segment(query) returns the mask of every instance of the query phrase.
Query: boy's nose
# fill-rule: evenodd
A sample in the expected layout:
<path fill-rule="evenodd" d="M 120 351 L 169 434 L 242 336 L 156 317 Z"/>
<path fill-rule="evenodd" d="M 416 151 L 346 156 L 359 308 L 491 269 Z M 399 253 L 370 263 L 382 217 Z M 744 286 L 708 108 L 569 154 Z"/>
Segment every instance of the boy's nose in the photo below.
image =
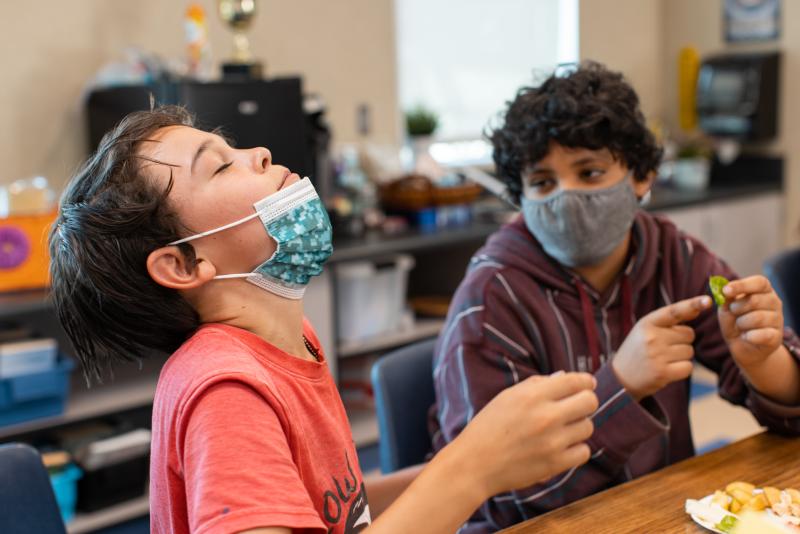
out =
<path fill-rule="evenodd" d="M 258 172 L 263 172 L 268 169 L 272 162 L 272 156 L 270 151 L 266 148 L 262 147 L 257 148 L 253 149 L 253 165 L 254 169 Z"/>

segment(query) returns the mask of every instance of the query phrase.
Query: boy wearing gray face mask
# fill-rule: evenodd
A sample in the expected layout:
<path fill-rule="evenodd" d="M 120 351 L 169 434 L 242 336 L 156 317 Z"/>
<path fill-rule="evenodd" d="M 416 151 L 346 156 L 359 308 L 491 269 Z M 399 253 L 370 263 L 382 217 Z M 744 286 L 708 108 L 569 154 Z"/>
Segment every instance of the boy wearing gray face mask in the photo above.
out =
<path fill-rule="evenodd" d="M 486 532 L 505 527 L 695 454 L 689 423 L 688 381 L 694 359 L 719 375 L 721 397 L 748 408 L 762 424 L 777 432 L 800 435 L 800 344 L 795 334 L 784 327 L 780 300 L 762 275 L 741 279 L 701 243 L 679 231 L 671 222 L 638 209 L 650 189 L 662 151 L 645 125 L 636 94 L 621 75 L 589 62 L 565 76 L 551 76 L 538 87 L 523 88 L 508 106 L 502 125 L 491 134 L 498 173 L 521 206 L 522 215 L 493 235 L 476 255 L 454 299 L 435 354 L 434 377 L 437 393 L 434 446 L 440 448 L 455 438 L 483 405 L 506 388 L 530 376 L 562 370 L 586 370 L 596 375 L 600 407 L 593 417 L 596 431 L 590 440 L 591 462 L 521 491 L 500 495 L 487 502 L 461 532 Z M 733 281 L 724 289 L 730 303 L 714 311 L 706 289 L 709 276 L 719 274 Z"/>

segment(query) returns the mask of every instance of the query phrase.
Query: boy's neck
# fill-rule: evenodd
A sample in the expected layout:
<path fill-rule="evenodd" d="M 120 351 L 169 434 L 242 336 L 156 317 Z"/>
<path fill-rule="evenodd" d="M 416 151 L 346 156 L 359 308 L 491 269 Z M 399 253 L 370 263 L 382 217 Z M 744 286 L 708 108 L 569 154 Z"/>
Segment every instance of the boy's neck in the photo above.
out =
<path fill-rule="evenodd" d="M 294 300 L 283 298 L 255 286 L 244 280 L 212 281 L 213 287 L 205 287 L 203 293 L 190 299 L 193 306 L 199 314 L 201 323 L 220 323 L 244 329 L 257 335 L 275 347 L 293 356 L 303 359 L 315 359 L 308 351 L 303 340 L 303 308 L 302 299 Z"/>
<path fill-rule="evenodd" d="M 603 260 L 598 264 L 590 266 L 579 267 L 572 269 L 577 273 L 595 290 L 601 294 L 609 287 L 623 269 L 627 258 L 631 239 L 631 232 L 628 232 L 620 244 Z"/>

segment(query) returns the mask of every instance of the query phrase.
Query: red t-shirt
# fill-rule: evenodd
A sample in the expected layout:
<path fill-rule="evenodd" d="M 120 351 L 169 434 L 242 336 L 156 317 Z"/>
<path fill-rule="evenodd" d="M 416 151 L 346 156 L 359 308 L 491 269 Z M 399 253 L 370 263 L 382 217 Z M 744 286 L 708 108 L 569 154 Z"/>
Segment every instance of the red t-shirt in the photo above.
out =
<path fill-rule="evenodd" d="M 248 331 L 221 324 L 209 324 L 199 329 L 166 363 L 160 375 L 153 407 L 153 429 L 150 475 L 151 530 L 155 533 L 231 533 L 260 527 L 277 526 L 308 532 L 356 533 L 370 523 L 368 504 L 353 440 L 341 399 L 325 362 L 312 362 L 291 356 Z M 319 351 L 319 342 L 307 320 L 304 324 L 304 334 Z"/>

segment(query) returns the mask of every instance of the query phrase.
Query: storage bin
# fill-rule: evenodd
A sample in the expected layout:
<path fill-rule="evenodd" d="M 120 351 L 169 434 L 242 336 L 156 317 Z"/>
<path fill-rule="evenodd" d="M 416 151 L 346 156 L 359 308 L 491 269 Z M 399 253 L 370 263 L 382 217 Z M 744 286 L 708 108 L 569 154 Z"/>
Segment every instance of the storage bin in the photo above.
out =
<path fill-rule="evenodd" d="M 62 357 L 51 370 L 8 378 L 0 379 L 0 426 L 10 425 L 42 417 L 58 415 L 63 413 L 68 396 L 70 380 L 70 373 L 74 367 L 73 361 L 68 358 Z"/>
<path fill-rule="evenodd" d="M 50 479 L 63 521 L 67 523 L 74 517 L 77 500 L 77 482 L 82 477 L 82 472 L 75 464 L 71 464 L 64 469 L 50 474 Z"/>
<path fill-rule="evenodd" d="M 84 469 L 84 475 L 78 482 L 78 497 L 77 508 L 82 511 L 91 512 L 145 495 L 147 490 L 149 467 L 149 453 L 144 455 L 92 470 Z"/>
<path fill-rule="evenodd" d="M 7 378 L 44 372 L 52 370 L 56 361 L 58 348 L 56 340 L 51 338 L 42 338 L 40 339 L 31 339 L 0 343 L 0 378 Z"/>
<path fill-rule="evenodd" d="M 85 473 L 78 483 L 78 510 L 91 512 L 144 495 L 147 489 L 151 432 L 145 429 L 137 429 L 126 433 L 95 441 L 83 448 L 76 456 Z"/>
<path fill-rule="evenodd" d="M 401 322 L 406 305 L 406 291 L 409 271 L 415 266 L 413 257 L 406 255 L 398 255 L 383 262 L 357 261 L 337 264 L 335 269 L 337 289 L 337 317 L 339 338 L 344 341 L 356 341 L 382 334 L 396 328 Z"/>

